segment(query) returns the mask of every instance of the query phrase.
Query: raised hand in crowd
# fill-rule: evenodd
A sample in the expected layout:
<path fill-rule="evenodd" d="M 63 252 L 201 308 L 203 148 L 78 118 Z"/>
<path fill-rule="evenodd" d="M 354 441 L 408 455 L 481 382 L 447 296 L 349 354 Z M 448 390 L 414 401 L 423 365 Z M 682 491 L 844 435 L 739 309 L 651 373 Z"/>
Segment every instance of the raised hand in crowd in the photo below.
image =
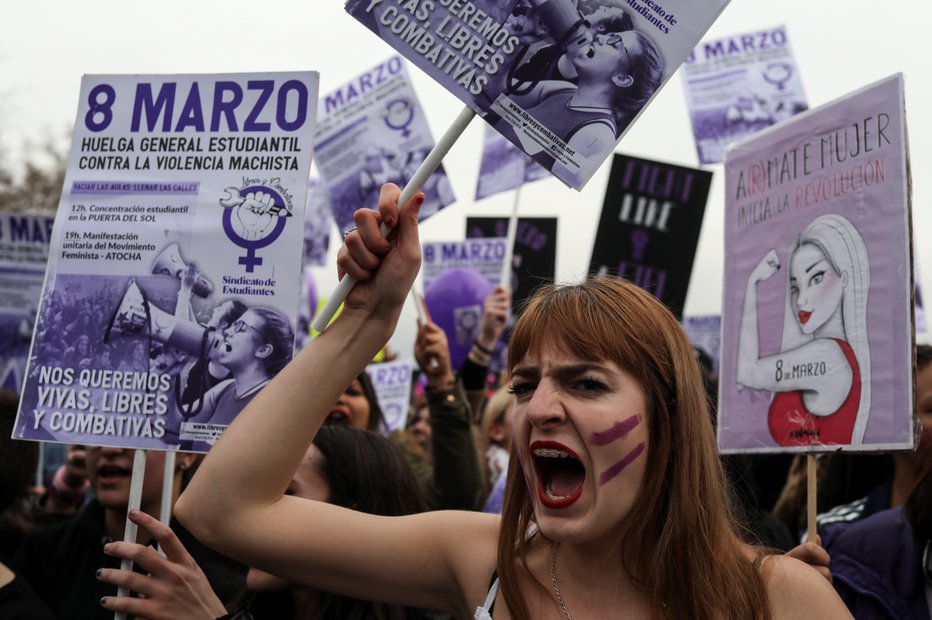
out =
<path fill-rule="evenodd" d="M 419 322 L 419 327 L 414 346 L 414 357 L 427 379 L 428 387 L 436 389 L 445 389 L 453 386 L 455 379 L 452 367 L 447 337 L 443 329 L 431 321 L 428 315 L 426 322 Z"/>
<path fill-rule="evenodd" d="M 829 567 L 831 558 L 829 554 L 822 546 L 821 537 L 816 536 L 816 542 L 805 542 L 788 551 L 785 555 L 795 558 L 809 565 L 817 571 L 832 584 L 832 575 Z"/>
<path fill-rule="evenodd" d="M 110 543 L 104 547 L 104 552 L 109 556 L 132 561 L 148 574 L 142 574 L 129 569 L 101 568 L 97 573 L 98 580 L 141 594 L 143 598 L 107 596 L 101 599 L 101 605 L 110 611 L 126 613 L 152 620 L 175 620 L 182 618 L 189 620 L 212 620 L 226 615 L 227 610 L 212 589 L 206 576 L 172 530 L 153 517 L 141 511 L 129 511 L 128 518 L 149 537 L 158 543 L 165 556 L 160 555 L 152 546 L 119 541 Z"/>
<path fill-rule="evenodd" d="M 488 371 L 491 365 L 494 349 L 507 325 L 512 302 L 510 290 L 504 285 L 497 285 L 483 302 L 483 312 L 475 341 L 459 371 L 475 420 L 478 424 L 486 394 Z"/>
<path fill-rule="evenodd" d="M 484 300 L 482 317 L 476 339 L 477 343 L 486 350 L 493 350 L 507 324 L 511 307 L 511 294 L 506 286 L 499 284 L 493 290 Z"/>
<path fill-rule="evenodd" d="M 40 509 L 50 513 L 72 513 L 80 509 L 84 502 L 87 491 L 90 487 L 86 458 L 86 446 L 78 444 L 69 444 L 67 448 L 65 461 L 54 474 L 50 487 L 46 490 L 46 494 L 40 499 Z"/>

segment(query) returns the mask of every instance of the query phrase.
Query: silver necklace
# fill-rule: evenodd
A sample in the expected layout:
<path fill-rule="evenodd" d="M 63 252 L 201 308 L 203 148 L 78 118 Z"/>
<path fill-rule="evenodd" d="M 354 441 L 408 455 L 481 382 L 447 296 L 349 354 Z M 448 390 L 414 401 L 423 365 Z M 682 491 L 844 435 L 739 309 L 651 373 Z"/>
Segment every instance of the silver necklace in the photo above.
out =
<path fill-rule="evenodd" d="M 564 616 L 568 620 L 572 620 L 565 603 L 561 595 L 557 581 L 555 571 L 555 562 L 558 549 L 560 545 L 560 541 L 553 545 L 553 548 L 550 565 L 550 575 L 554 591 Z"/>

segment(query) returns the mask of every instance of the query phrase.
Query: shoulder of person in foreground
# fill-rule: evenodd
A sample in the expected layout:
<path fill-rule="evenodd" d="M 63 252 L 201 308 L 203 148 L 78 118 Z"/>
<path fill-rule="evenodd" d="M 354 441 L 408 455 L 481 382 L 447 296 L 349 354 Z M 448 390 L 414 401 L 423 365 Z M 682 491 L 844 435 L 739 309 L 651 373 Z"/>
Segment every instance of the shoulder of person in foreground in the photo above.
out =
<path fill-rule="evenodd" d="M 22 577 L 17 576 L 11 569 L 0 561 L 0 617 L 11 620 L 54 620 L 55 616 L 33 591 Z"/>
<path fill-rule="evenodd" d="M 764 559 L 762 573 L 774 620 L 797 620 L 807 618 L 823 620 L 853 618 L 836 592 L 824 577 L 812 567 L 801 561 L 787 555 L 772 555 Z"/>

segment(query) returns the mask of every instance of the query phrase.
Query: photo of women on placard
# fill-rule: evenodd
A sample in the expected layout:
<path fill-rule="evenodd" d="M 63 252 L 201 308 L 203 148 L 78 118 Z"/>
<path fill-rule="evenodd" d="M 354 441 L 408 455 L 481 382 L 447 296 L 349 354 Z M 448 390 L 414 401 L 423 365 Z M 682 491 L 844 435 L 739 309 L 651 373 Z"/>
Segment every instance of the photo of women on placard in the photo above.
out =
<path fill-rule="evenodd" d="M 230 377 L 209 389 L 203 397 L 203 406 L 199 412 L 189 417 L 183 422 L 181 431 L 182 449 L 208 449 L 213 442 L 200 435 L 198 429 L 202 424 L 228 426 L 236 416 L 291 358 L 294 336 L 294 332 L 287 318 L 277 311 L 268 308 L 254 307 L 247 310 L 223 331 L 223 338 L 217 349 L 216 361 L 230 372 Z"/>
<path fill-rule="evenodd" d="M 611 150 L 628 125 L 660 86 L 664 76 L 664 59 L 655 41 L 642 32 L 635 30 L 630 16 L 621 8 L 588 3 L 580 8 L 551 1 L 547 11 L 541 6 L 536 7 L 553 40 L 552 44 L 523 50 L 509 69 L 505 94 L 540 123 L 565 142 L 580 158 L 601 157 Z M 497 123 L 498 130 L 513 131 L 504 123 Z"/>
<path fill-rule="evenodd" d="M 750 388 L 772 392 L 767 421 L 772 438 L 781 446 L 834 445 L 857 445 L 862 442 L 867 424 L 871 400 L 871 362 L 867 328 L 867 308 L 870 285 L 870 269 L 867 249 L 861 235 L 848 219 L 836 214 L 820 216 L 808 224 L 789 248 L 786 261 L 787 285 L 782 344 L 777 354 L 761 356 L 759 331 L 770 327 L 758 323 L 757 285 L 775 275 L 783 266 L 776 250 L 768 251 L 748 276 L 741 318 L 737 360 L 737 384 Z"/>

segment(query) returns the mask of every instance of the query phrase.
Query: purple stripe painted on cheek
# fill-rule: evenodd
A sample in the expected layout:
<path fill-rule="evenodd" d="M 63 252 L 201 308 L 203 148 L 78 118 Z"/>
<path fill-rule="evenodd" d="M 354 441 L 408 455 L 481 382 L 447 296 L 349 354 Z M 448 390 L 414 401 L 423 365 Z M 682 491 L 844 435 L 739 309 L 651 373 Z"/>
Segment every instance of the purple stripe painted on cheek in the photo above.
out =
<path fill-rule="evenodd" d="M 641 454 L 645 448 L 645 444 L 642 442 L 633 449 L 624 457 L 619 461 L 601 474 L 599 481 L 600 485 L 604 485 L 610 481 L 615 477 Z"/>
<path fill-rule="evenodd" d="M 641 419 L 639 415 L 635 414 L 623 421 L 616 423 L 610 428 L 604 431 L 592 433 L 590 441 L 594 446 L 603 446 L 624 437 L 640 423 Z"/>

